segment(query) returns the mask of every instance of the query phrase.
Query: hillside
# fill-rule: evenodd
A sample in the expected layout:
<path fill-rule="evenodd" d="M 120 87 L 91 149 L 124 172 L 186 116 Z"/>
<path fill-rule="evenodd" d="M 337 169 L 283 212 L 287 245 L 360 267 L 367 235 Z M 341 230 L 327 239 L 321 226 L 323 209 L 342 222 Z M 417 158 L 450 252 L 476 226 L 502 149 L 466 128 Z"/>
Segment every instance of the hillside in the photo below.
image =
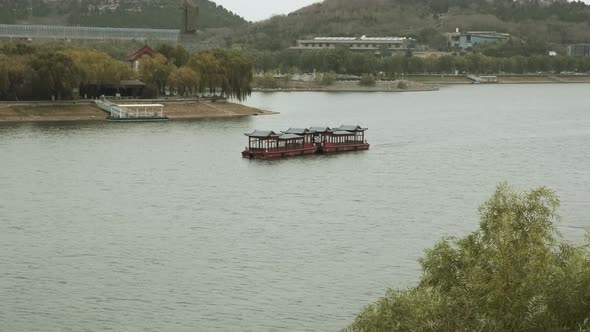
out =
<path fill-rule="evenodd" d="M 551 47 L 560 47 L 565 44 L 577 42 L 590 42 L 590 7 L 581 2 L 568 3 L 562 0 L 531 1 L 527 0 L 514 1 L 509 0 L 326 0 L 324 2 L 309 6 L 287 15 L 277 16 L 265 21 L 254 24 L 244 31 L 232 37 L 232 42 L 258 49 L 279 50 L 294 45 L 296 39 L 304 37 L 323 35 L 354 36 L 367 35 L 371 36 L 384 35 L 411 36 L 435 49 L 442 47 L 439 32 L 450 32 L 458 28 L 462 30 L 492 30 L 509 33 L 530 44 L 541 43 Z"/>
<path fill-rule="evenodd" d="M 23 23 L 65 25 L 96 26 L 147 28 L 162 28 L 175 29 L 180 27 L 180 0 L 63 0 L 59 1 L 51 0 L 32 0 L 33 7 L 31 12 L 29 6 L 29 1 L 21 0 L 0 0 L 0 23 Z M 243 18 L 208 0 L 196 0 L 195 3 L 199 6 L 200 12 L 198 19 L 198 25 L 199 29 L 242 26 L 247 23 Z"/>

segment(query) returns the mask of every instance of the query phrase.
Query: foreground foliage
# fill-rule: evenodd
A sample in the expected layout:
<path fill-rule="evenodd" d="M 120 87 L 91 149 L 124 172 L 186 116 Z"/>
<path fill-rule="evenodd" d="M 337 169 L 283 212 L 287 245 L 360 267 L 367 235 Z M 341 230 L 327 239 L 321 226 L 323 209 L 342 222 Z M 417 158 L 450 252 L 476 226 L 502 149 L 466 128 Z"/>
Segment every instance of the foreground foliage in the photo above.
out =
<path fill-rule="evenodd" d="M 590 331 L 590 252 L 587 246 L 574 246 L 558 242 L 555 226 L 559 201 L 552 191 L 542 188 L 523 193 L 516 193 L 506 185 L 501 185 L 489 201 L 480 208 L 480 229 L 461 239 L 450 239 L 439 242 L 420 259 L 423 273 L 419 286 L 403 291 L 389 290 L 385 297 L 365 308 L 347 330 L 352 331 Z"/>

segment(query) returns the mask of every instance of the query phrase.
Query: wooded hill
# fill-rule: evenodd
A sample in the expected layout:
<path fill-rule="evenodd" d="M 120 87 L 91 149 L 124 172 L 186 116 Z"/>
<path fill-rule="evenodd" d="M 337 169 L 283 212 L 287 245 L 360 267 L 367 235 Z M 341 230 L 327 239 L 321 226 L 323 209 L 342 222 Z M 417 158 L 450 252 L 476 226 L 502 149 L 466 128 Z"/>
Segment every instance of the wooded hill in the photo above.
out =
<path fill-rule="evenodd" d="M 157 28 L 178 29 L 181 21 L 180 0 L 117 0 L 113 1 L 99 0 L 68 0 L 56 1 L 32 0 L 32 17 L 29 8 L 29 1 L 19 0 L 0 0 L 0 23 L 10 24 L 17 23 L 28 23 L 37 24 L 122 27 L 143 28 Z M 194 0 L 200 10 L 198 21 L 199 29 L 242 26 L 247 23 L 243 18 L 209 0 Z"/>
<path fill-rule="evenodd" d="M 511 0 L 326 0 L 321 3 L 315 4 L 301 9 L 288 15 L 276 16 L 268 20 L 254 24 L 242 32 L 232 36 L 231 42 L 245 45 L 256 49 L 279 50 L 295 45 L 295 40 L 299 38 L 324 35 L 335 36 L 411 36 L 434 49 L 443 49 L 446 45 L 446 41 L 441 39 L 440 33 L 455 31 L 456 27 L 462 30 L 490 30 L 510 33 L 526 44 L 542 44 L 549 48 L 563 49 L 563 45 L 578 42 L 590 42 L 590 7 L 582 2 L 527 0 L 515 2 Z"/>

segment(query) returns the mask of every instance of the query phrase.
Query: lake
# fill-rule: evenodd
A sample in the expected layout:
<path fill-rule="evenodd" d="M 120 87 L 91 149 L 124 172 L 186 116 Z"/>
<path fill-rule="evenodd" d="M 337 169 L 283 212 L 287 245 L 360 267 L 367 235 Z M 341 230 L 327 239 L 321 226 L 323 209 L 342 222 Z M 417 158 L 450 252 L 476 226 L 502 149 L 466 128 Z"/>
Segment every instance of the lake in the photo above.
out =
<path fill-rule="evenodd" d="M 255 93 L 245 104 L 281 112 L 277 115 L 246 118 L 131 124 L 93 122 L 0 124 L 0 331 L 184 331 L 221 330 L 250 331 L 336 331 L 346 326 L 363 307 L 383 295 L 387 288 L 403 288 L 415 285 L 421 275 L 417 259 L 440 238 L 465 235 L 478 227 L 478 206 L 491 196 L 498 182 L 507 181 L 520 191 L 545 185 L 557 191 L 562 201 L 560 230 L 564 238 L 577 244 L 583 241 L 590 213 L 590 85 L 494 85 L 445 87 L 438 92 L 398 93 Z M 268 161 L 242 159 L 240 153 L 248 142 L 243 133 L 258 129 L 285 130 L 289 127 L 358 124 L 369 127 L 367 135 L 371 151 Z"/>

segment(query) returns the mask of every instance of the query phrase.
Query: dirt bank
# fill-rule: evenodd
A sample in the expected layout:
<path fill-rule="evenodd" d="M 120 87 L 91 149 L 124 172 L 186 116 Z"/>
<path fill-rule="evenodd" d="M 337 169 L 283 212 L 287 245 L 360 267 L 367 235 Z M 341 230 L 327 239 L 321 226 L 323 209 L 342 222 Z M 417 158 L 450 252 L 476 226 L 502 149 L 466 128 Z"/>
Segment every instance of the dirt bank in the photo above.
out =
<path fill-rule="evenodd" d="M 107 117 L 106 113 L 95 106 L 92 102 L 86 101 L 78 101 L 74 102 L 63 102 L 59 103 L 47 102 L 19 102 L 15 103 L 5 102 L 0 102 L 0 122 L 35 121 L 105 121 Z M 213 102 L 209 100 L 157 101 L 152 100 L 148 102 L 157 102 L 165 105 L 165 113 L 171 119 L 193 119 L 217 117 L 236 117 L 258 115 L 273 114 L 271 112 L 249 107 L 239 104 L 224 102 Z M 121 100 L 121 104 L 126 103 Z"/>

